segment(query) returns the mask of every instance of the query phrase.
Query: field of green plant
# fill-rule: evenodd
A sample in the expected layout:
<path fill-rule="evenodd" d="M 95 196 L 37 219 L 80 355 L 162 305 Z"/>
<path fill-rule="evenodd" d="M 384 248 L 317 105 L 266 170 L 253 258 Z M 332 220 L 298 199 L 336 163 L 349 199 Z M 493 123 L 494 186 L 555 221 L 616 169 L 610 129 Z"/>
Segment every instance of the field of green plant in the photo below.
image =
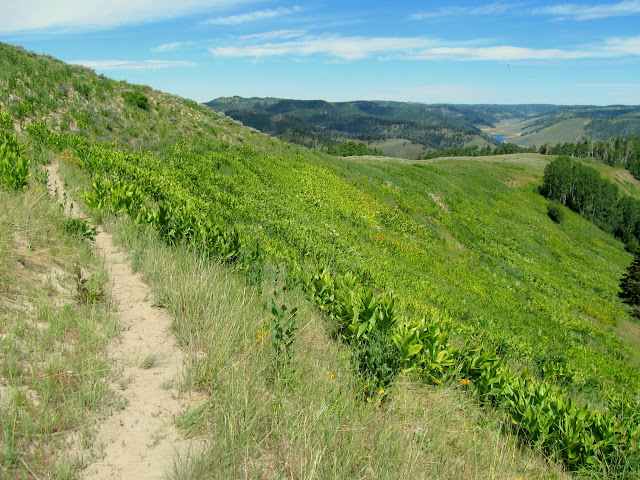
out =
<path fill-rule="evenodd" d="M 32 137 L 53 147 L 73 147 L 80 167 L 94 175 L 93 188 L 83 195 L 88 206 L 100 211 L 128 213 L 139 224 L 154 228 L 169 245 L 185 244 L 201 254 L 235 264 L 247 272 L 247 278 L 260 278 L 265 259 L 288 265 L 288 287 L 300 285 L 332 320 L 335 335 L 351 345 L 364 401 L 383 403 L 398 373 L 416 371 L 420 377 L 437 385 L 456 377 L 486 403 L 503 408 L 525 441 L 574 468 L 588 465 L 620 472 L 628 469 L 627 453 L 635 455 L 639 428 L 635 399 L 638 371 L 628 361 L 638 354 L 611 331 L 627 314 L 616 296 L 621 268 L 628 256 L 612 237 L 573 218 L 560 225 L 550 220 L 537 189 L 531 157 L 522 162 L 445 160 L 429 164 L 343 163 L 335 159 L 313 162 L 302 157 L 278 158 L 223 144 L 202 154 L 176 148 L 163 157 L 142 152 L 127 153 L 93 145 L 78 137 L 50 133 L 42 123 L 28 127 Z M 295 333 L 285 307 L 272 306 L 272 315 L 280 320 L 271 327 L 278 359 L 287 366 L 289 343 Z M 451 332 L 457 336 L 456 347 L 448 342 Z M 572 393 L 580 400 L 576 403 L 567 397 Z M 589 399 L 591 408 L 579 404 Z M 588 238 L 576 233 L 587 230 Z"/>
<path fill-rule="evenodd" d="M 631 258 L 615 239 L 573 215 L 561 226 L 548 219 L 545 200 L 536 192 L 538 170 L 523 162 L 444 160 L 432 163 L 410 165 L 329 159 L 312 161 L 300 155 L 282 159 L 223 144 L 203 155 L 175 147 L 162 158 L 142 155 L 123 159 L 121 167 L 104 164 L 97 167 L 100 174 L 114 173 L 115 167 L 156 173 L 190 198 L 196 199 L 200 209 L 237 226 L 243 237 L 259 243 L 267 254 L 284 260 L 310 258 L 342 273 L 352 271 L 361 281 L 379 290 L 394 290 L 409 308 L 420 314 L 431 314 L 435 309 L 452 321 L 461 335 L 471 335 L 496 346 L 534 371 L 553 368 L 563 381 L 587 393 L 619 389 L 621 385 L 635 393 L 640 375 L 627 361 L 638 354 L 615 335 L 615 326 L 628 314 L 616 296 L 619 279 Z"/>
<path fill-rule="evenodd" d="M 427 384 L 460 384 L 479 404 L 503 412 L 513 432 L 526 444 L 564 463 L 568 469 L 594 468 L 601 478 L 633 478 L 640 432 L 637 403 L 640 385 L 637 329 L 629 329 L 628 311 L 617 296 L 619 280 L 632 258 L 619 241 L 569 210 L 562 225 L 551 220 L 538 188 L 547 158 L 535 155 L 443 159 L 421 162 L 403 162 L 337 158 L 282 144 L 226 121 L 207 134 L 138 139 L 136 151 L 100 142 L 102 134 L 81 129 L 73 134 L 50 131 L 61 125 L 35 121 L 10 110 L 12 121 L 22 124 L 35 148 L 54 150 L 91 177 L 82 198 L 97 216 L 127 214 L 140 231 L 152 232 L 166 246 L 186 249 L 201 258 L 222 262 L 242 274 L 248 283 L 262 286 L 267 269 L 280 278 L 279 287 L 307 297 L 324 315 L 329 335 L 348 346 L 355 377 L 351 392 L 361 402 L 383 409 L 394 399 L 394 389 L 403 373 Z M 294 343 L 300 334 L 290 306 L 275 297 L 257 339 L 266 331 L 276 356 L 266 375 L 287 384 L 292 374 Z M 163 110 L 160 96 L 135 88 L 136 95 L 119 92 L 126 109 L 134 109 L 145 132 L 153 120 L 146 117 L 150 109 Z M 205 390 L 215 389 L 216 362 L 209 369 L 195 370 L 195 383 Z M 183 104 L 175 116 L 207 118 L 200 107 Z"/>

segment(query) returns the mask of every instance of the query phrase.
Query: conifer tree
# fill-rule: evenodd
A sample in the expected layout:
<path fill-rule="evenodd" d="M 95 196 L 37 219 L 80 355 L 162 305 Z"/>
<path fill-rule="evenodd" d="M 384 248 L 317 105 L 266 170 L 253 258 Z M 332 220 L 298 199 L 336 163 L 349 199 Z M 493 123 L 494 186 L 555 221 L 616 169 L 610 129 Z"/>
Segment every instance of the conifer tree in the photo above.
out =
<path fill-rule="evenodd" d="M 626 272 L 621 279 L 619 296 L 624 302 L 633 307 L 633 316 L 640 316 L 640 253 L 635 253 L 633 263 L 628 267 Z"/>

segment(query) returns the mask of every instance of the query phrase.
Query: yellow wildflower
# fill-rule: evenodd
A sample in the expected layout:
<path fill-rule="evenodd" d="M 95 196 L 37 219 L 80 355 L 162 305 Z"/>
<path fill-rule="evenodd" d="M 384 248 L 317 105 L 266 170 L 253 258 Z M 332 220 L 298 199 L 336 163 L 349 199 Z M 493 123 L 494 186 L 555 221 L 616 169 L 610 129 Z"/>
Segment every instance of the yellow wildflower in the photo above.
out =
<path fill-rule="evenodd" d="M 472 380 L 466 379 L 461 379 L 459 380 L 461 384 L 466 386 L 467 385 L 472 382 L 470 381 Z"/>
<path fill-rule="evenodd" d="M 335 375 L 331 372 L 329 372 L 328 375 L 328 379 L 332 381 L 333 382 L 335 382 Z"/>

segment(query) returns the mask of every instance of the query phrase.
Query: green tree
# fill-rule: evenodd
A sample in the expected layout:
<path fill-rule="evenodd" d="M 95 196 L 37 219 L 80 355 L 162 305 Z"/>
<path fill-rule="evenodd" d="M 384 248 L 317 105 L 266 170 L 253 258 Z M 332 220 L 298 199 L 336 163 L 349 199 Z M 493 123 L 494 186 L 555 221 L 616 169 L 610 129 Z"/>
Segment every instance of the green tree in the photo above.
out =
<path fill-rule="evenodd" d="M 640 316 L 640 254 L 636 253 L 632 264 L 628 267 L 626 272 L 621 279 L 619 296 L 624 302 L 632 307 L 634 316 Z"/>

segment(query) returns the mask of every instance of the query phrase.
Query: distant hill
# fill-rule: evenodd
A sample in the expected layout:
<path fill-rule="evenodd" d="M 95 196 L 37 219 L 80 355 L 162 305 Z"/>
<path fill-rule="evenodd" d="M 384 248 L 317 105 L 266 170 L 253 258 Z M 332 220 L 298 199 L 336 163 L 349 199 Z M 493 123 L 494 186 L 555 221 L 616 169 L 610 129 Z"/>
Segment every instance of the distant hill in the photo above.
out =
<path fill-rule="evenodd" d="M 543 104 L 501 105 L 473 105 L 429 104 L 383 101 L 328 102 L 321 100 L 299 100 L 272 98 L 246 98 L 234 96 L 219 98 L 205 104 L 265 133 L 312 148 L 326 149 L 330 145 L 351 140 L 364 141 L 388 155 L 411 158 L 433 151 L 477 145 L 481 147 L 499 143 L 493 136 L 501 140 L 526 146 L 616 138 L 626 138 L 640 134 L 640 106 L 562 106 Z"/>
<path fill-rule="evenodd" d="M 473 145 L 486 146 L 497 142 L 467 120 L 468 113 L 451 106 L 441 105 L 426 105 L 398 102 L 378 101 L 328 102 L 320 100 L 299 100 L 268 98 L 225 97 L 207 102 L 208 106 L 265 133 L 312 148 L 326 148 L 337 143 L 351 140 L 364 141 L 387 154 L 415 158 L 420 154 L 435 150 Z M 477 119 L 494 118 L 490 114 L 482 116 L 481 111 Z M 402 140 L 398 149 L 398 139 Z"/>
<path fill-rule="evenodd" d="M 515 143 L 526 146 L 569 142 L 573 143 L 586 140 L 607 140 L 613 138 L 625 138 L 640 135 L 640 106 L 624 106 L 618 105 L 604 107 L 582 106 L 559 107 L 552 111 L 527 121 L 523 121 L 515 130 L 516 136 L 509 140 Z"/>

